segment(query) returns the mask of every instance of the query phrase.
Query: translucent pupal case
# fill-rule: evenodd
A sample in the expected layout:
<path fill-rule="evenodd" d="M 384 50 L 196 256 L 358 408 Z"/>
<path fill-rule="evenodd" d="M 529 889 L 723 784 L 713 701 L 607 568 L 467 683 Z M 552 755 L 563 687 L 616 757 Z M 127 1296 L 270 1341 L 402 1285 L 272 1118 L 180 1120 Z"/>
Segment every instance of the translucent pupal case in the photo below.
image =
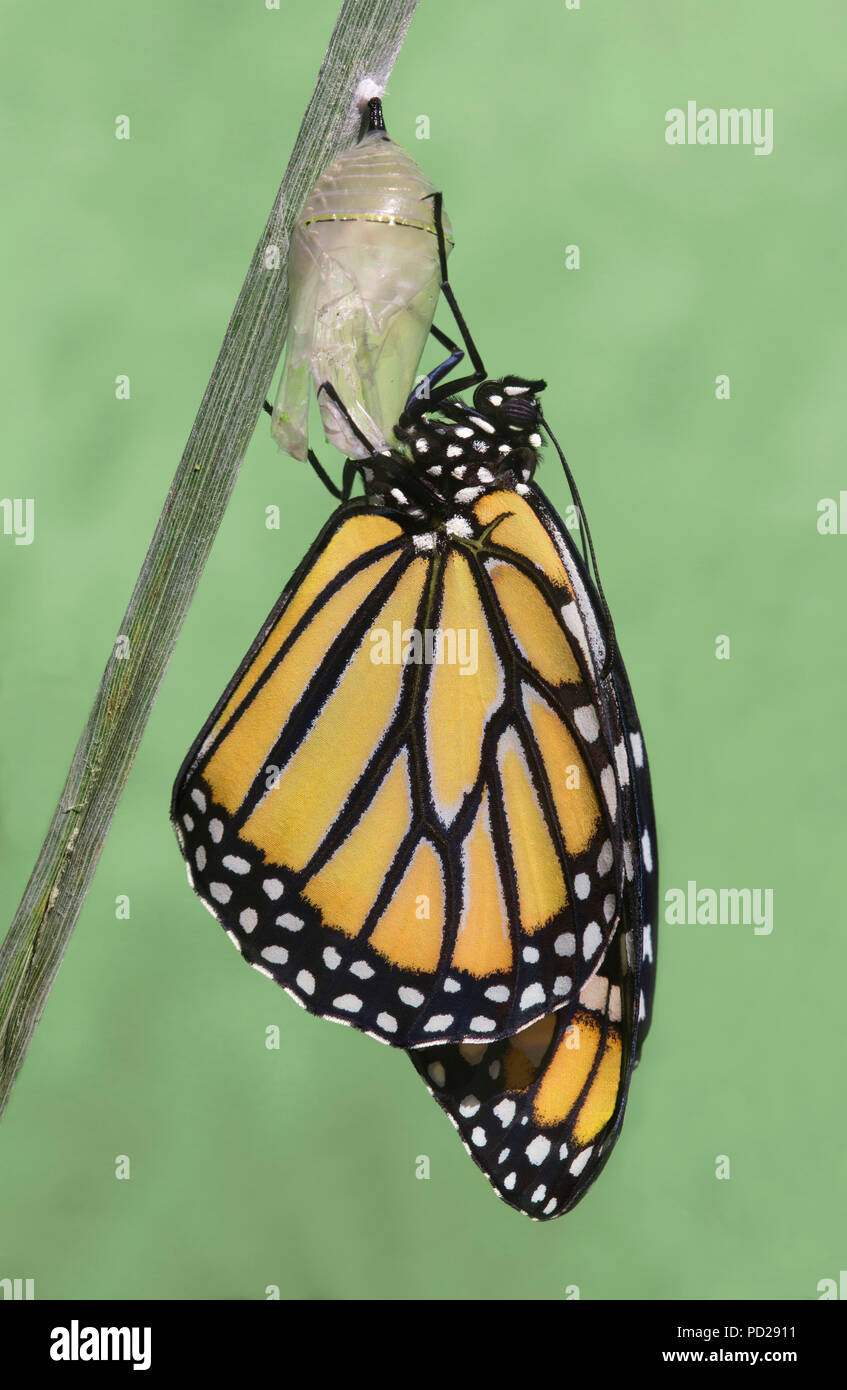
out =
<path fill-rule="evenodd" d="M 299 461 L 307 457 L 310 385 L 330 384 L 360 431 L 376 450 L 391 446 L 395 427 L 415 380 L 415 375 L 434 314 L 441 283 L 431 184 L 411 157 L 386 135 L 380 119 L 378 129 L 369 130 L 356 145 L 334 162 L 316 183 L 296 221 L 289 253 L 289 312 L 286 359 L 273 411 L 272 431 L 282 449 Z M 325 391 L 318 396 L 326 438 L 348 457 L 366 457 L 368 451 Z M 449 252 L 450 223 L 441 215 Z"/>

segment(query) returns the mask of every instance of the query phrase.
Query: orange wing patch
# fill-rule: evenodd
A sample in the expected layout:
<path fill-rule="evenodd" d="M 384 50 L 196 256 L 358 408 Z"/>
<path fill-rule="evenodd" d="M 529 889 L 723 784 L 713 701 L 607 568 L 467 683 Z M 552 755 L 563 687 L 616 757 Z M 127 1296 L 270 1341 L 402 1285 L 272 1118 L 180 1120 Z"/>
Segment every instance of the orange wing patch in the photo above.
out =
<path fill-rule="evenodd" d="M 264 764 L 298 700 L 319 666 L 329 646 L 394 562 L 395 556 L 386 556 L 355 575 L 320 609 L 313 620 L 300 634 L 272 674 L 254 696 L 231 731 L 220 743 L 207 764 L 205 776 L 216 800 L 231 814 L 239 808 L 256 775 L 257 767 Z M 290 608 L 273 630 L 254 665 L 257 676 L 264 670 L 297 622 L 289 620 Z M 237 707 L 243 680 L 227 706 Z M 226 721 L 226 710 L 215 727 L 223 727 Z M 302 605 L 295 603 L 290 607 L 299 609 Z"/>
<path fill-rule="evenodd" d="M 582 680 L 582 674 L 573 651 L 559 620 L 536 585 L 521 571 L 503 560 L 489 560 L 486 565 L 498 601 L 508 623 L 511 636 L 519 652 L 550 685 L 573 684 Z"/>
<path fill-rule="evenodd" d="M 511 935 L 491 830 L 489 795 L 487 789 L 483 794 L 474 822 L 463 848 L 464 891 L 462 912 L 453 956 L 453 966 L 478 978 L 508 971 L 512 965 L 513 953 Z"/>
<path fill-rule="evenodd" d="M 560 718 L 537 693 L 525 687 L 524 696 L 528 717 L 549 779 L 557 816 L 566 848 L 571 855 L 582 853 L 589 847 L 600 823 L 600 808 L 592 779 L 575 740 Z"/>
<path fill-rule="evenodd" d="M 407 755 L 405 750 L 396 760 L 361 819 L 323 868 L 308 881 L 303 891 L 304 897 L 320 909 L 325 922 L 350 936 L 356 935 L 362 928 L 401 842 L 411 825 L 411 795 Z"/>
<path fill-rule="evenodd" d="M 574 1139 L 578 1145 L 586 1145 L 594 1140 L 613 1115 L 622 1078 L 623 1054 L 621 1037 L 617 1030 L 612 1030 L 605 1039 L 602 1056 L 574 1124 Z"/>
<path fill-rule="evenodd" d="M 441 651 L 447 658 L 436 663 L 430 673 L 425 720 L 427 753 L 433 798 L 444 824 L 450 826 L 460 808 L 464 797 L 474 785 L 479 773 L 483 733 L 490 718 L 503 701 L 504 675 L 468 561 L 459 553 L 452 553 L 446 562 L 439 628 L 445 648 L 449 633 L 453 640 L 452 661 L 449 652 Z M 460 639 L 464 663 L 458 660 Z"/>
<path fill-rule="evenodd" d="M 310 606 L 334 577 L 348 564 L 383 544 L 402 536 L 401 527 L 382 516 L 360 515 L 345 521 L 332 536 L 302 580 L 284 611 L 268 635 L 254 660 L 250 663 L 212 728 L 210 737 L 215 738 L 244 698 L 254 687 L 269 663 L 276 655 Z"/>
<path fill-rule="evenodd" d="M 474 504 L 473 511 L 482 525 L 487 525 L 498 517 L 502 517 L 491 533 L 491 544 L 509 549 L 529 561 L 555 585 L 565 589 L 572 598 L 572 589 L 562 562 L 555 546 L 530 506 L 515 492 L 498 491 L 485 494 Z"/>
<path fill-rule="evenodd" d="M 515 731 L 509 728 L 500 738 L 497 755 L 509 832 L 510 845 L 516 876 L 522 929 L 531 935 L 568 905 L 568 896 L 559 858 L 530 779 L 524 753 Z"/>
<path fill-rule="evenodd" d="M 263 850 L 268 861 L 301 871 L 317 851 L 371 757 L 398 703 L 404 668 L 400 663 L 373 663 L 373 646 L 366 636 L 314 723 L 272 788 L 242 826 L 242 835 Z M 375 620 L 374 627 L 390 631 L 396 621 L 405 629 L 414 624 L 427 572 L 427 563 L 419 558 L 409 566 Z"/>
<path fill-rule="evenodd" d="M 419 843 L 400 883 L 370 937 L 371 945 L 394 964 L 412 970 L 433 973 L 438 966 L 444 933 L 446 899 L 442 864 L 439 855 L 427 840 Z"/>
<path fill-rule="evenodd" d="M 574 1109 L 589 1079 L 602 1038 L 600 1023 L 585 1011 L 577 1010 L 570 1026 L 547 1066 L 543 1078 L 534 1098 L 533 1109 L 537 1122 L 548 1128 L 559 1123 Z"/>

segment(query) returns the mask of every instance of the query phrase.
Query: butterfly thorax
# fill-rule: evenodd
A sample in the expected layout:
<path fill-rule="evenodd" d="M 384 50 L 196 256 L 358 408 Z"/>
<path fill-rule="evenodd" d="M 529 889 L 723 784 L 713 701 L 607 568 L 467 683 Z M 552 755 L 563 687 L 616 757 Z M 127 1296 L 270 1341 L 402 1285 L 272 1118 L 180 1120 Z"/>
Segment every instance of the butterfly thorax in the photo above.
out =
<path fill-rule="evenodd" d="M 545 383 L 510 376 L 500 380 L 483 382 L 474 392 L 473 407 L 454 399 L 433 413 L 405 412 L 395 431 L 400 448 L 374 453 L 361 468 L 367 498 L 375 505 L 399 509 L 428 523 L 446 519 L 458 509 L 469 507 L 485 492 L 504 488 L 524 492 L 537 468 L 541 443 L 540 407 L 535 395 Z"/>

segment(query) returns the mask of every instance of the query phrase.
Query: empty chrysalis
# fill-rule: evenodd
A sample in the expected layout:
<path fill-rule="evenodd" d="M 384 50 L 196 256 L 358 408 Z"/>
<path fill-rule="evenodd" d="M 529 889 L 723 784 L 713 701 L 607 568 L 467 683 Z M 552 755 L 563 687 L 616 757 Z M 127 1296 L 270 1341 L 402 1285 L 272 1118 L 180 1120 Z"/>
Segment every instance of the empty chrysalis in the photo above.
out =
<path fill-rule="evenodd" d="M 380 100 L 369 101 L 365 131 L 358 143 L 333 163 L 315 184 L 295 223 L 289 254 L 289 312 L 286 360 L 272 414 L 272 431 L 281 448 L 298 460 L 307 459 L 310 386 L 314 381 L 327 440 L 351 458 L 369 454 L 322 385 L 329 382 L 359 430 L 377 450 L 390 446 L 432 323 L 440 287 L 440 269 L 431 184 L 411 157 L 386 134 Z M 449 249 L 450 223 L 441 215 Z"/>

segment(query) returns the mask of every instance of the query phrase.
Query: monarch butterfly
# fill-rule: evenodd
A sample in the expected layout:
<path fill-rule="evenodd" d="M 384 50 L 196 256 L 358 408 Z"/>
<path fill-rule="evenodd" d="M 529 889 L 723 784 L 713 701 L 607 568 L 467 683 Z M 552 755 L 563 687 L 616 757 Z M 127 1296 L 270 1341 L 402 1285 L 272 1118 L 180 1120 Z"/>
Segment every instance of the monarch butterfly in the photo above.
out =
<path fill-rule="evenodd" d="M 450 355 L 405 402 L 392 448 L 374 448 L 330 383 L 328 393 L 362 449 L 347 462 L 341 502 L 293 576 L 194 744 L 173 787 L 172 818 L 193 887 L 248 961 L 285 988 L 305 1009 L 405 1049 L 496 1189 L 512 1206 L 544 1219 L 572 1208 L 603 1166 L 619 1131 L 631 1076 L 651 1017 L 657 854 L 649 779 L 641 734 L 587 532 L 582 533 L 595 578 L 534 479 L 544 430 L 560 454 L 583 526 L 580 496 L 538 401 L 545 382 L 513 376 L 489 380 L 448 281 L 440 194 L 432 198 L 441 287 L 457 322 L 473 371 L 457 381 L 443 380 L 465 353 L 437 330 Z M 348 495 L 357 474 L 365 495 Z M 472 406 L 458 395 L 473 385 Z"/>

